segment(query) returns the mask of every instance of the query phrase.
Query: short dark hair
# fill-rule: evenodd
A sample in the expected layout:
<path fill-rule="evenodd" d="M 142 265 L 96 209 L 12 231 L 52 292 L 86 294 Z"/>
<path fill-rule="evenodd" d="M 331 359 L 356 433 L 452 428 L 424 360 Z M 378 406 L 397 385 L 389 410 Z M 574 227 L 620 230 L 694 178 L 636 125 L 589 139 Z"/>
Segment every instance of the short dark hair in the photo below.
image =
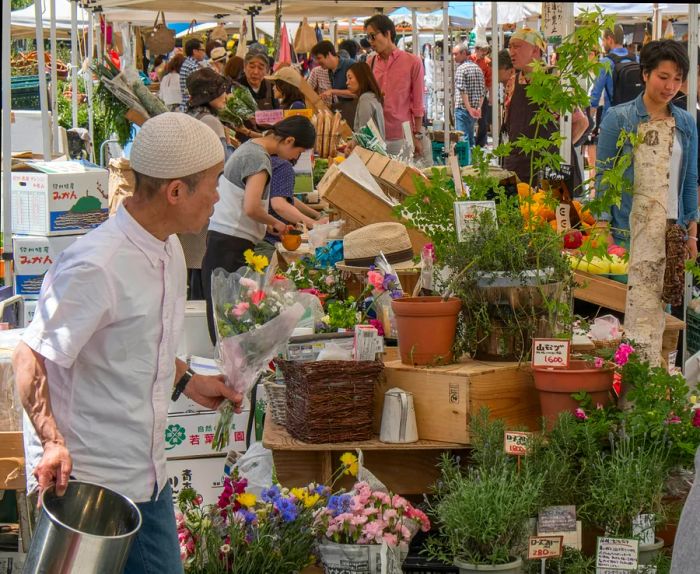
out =
<path fill-rule="evenodd" d="M 390 33 L 392 42 L 396 44 L 396 36 L 397 38 L 396 29 L 394 23 L 387 15 L 381 14 L 376 14 L 364 21 L 364 29 L 366 30 L 368 26 L 372 26 L 374 29 L 383 34 Z"/>
<path fill-rule="evenodd" d="M 330 53 L 330 55 L 337 56 L 335 48 L 332 42 L 327 40 L 322 40 L 324 41 L 319 42 L 313 46 L 310 52 L 312 56 L 322 55 L 326 58 Z"/>
<path fill-rule="evenodd" d="M 615 24 L 613 29 L 607 28 L 604 31 L 603 36 L 609 38 L 613 38 L 614 43 L 617 45 L 622 45 L 624 42 L 624 30 L 621 24 Z"/>
<path fill-rule="evenodd" d="M 186 56 L 191 57 L 193 54 L 194 50 L 198 50 L 202 48 L 202 41 L 196 38 L 193 38 L 188 40 L 185 44 L 185 52 Z"/>
<path fill-rule="evenodd" d="M 303 116 L 293 116 L 286 118 L 272 126 L 270 133 L 279 138 L 284 139 L 288 137 L 293 137 L 295 142 L 295 147 L 301 147 L 305 149 L 310 149 L 314 147 L 316 142 L 316 131 L 313 125 L 309 119 Z"/>
<path fill-rule="evenodd" d="M 369 41 L 366 37 L 364 37 L 360 39 L 360 46 L 365 49 L 371 49 L 371 45 Z"/>
<path fill-rule="evenodd" d="M 279 80 L 275 80 L 274 84 L 281 93 L 282 97 L 281 102 L 283 109 L 287 108 L 293 103 L 297 101 L 305 102 L 305 99 L 299 88 L 285 81 L 277 79 Z"/>
<path fill-rule="evenodd" d="M 212 50 L 217 47 L 225 47 L 225 45 L 221 40 L 215 39 L 213 39 L 208 40 L 205 46 L 205 51 L 208 58 L 210 58 Z"/>
<path fill-rule="evenodd" d="M 384 102 L 383 101 L 382 93 L 370 67 L 366 62 L 358 62 L 349 67 L 348 72 L 352 72 L 356 79 L 359 87 L 359 92 L 358 97 L 364 93 L 369 91 L 374 93 L 380 103 Z"/>
<path fill-rule="evenodd" d="M 345 39 L 338 46 L 339 50 L 345 50 L 348 54 L 353 60 L 357 57 L 357 54 L 359 50 L 359 45 L 355 40 L 351 39 Z"/>
<path fill-rule="evenodd" d="M 669 39 L 651 41 L 644 45 L 640 53 L 640 64 L 643 72 L 649 74 L 660 65 L 661 61 L 670 61 L 676 64 L 681 71 L 683 82 L 687 79 L 689 72 L 689 59 L 687 49 L 680 42 Z"/>
<path fill-rule="evenodd" d="M 163 178 L 158 178 L 150 176 L 133 171 L 134 177 L 134 188 L 135 194 L 141 194 L 147 199 L 152 199 L 162 187 L 177 179 L 183 181 L 188 187 L 188 193 L 192 194 L 197 185 L 203 177 L 206 170 L 187 176 L 167 179 Z"/>
<path fill-rule="evenodd" d="M 498 70 L 508 70 L 513 69 L 513 65 L 509 50 L 505 49 L 498 52 Z"/>

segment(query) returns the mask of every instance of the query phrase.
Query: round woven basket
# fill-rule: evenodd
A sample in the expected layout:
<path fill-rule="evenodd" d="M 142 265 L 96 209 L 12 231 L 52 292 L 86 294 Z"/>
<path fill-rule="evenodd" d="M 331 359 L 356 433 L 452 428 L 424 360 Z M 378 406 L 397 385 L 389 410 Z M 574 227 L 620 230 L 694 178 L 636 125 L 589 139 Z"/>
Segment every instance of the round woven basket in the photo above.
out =
<path fill-rule="evenodd" d="M 601 340 L 591 339 L 595 347 L 600 349 L 605 348 L 616 348 L 622 343 L 622 338 L 618 338 L 614 339 L 606 340 Z"/>

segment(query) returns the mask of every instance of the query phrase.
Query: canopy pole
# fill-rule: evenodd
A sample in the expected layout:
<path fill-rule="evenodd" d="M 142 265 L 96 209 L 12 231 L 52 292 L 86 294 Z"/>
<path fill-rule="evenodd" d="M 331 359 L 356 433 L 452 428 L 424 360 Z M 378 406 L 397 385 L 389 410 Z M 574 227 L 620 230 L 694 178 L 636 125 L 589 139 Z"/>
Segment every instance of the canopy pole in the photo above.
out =
<path fill-rule="evenodd" d="M 44 160 L 49 161 L 51 158 L 51 145 L 50 141 L 51 127 L 51 122 L 49 117 L 47 96 L 48 94 L 48 89 L 45 70 L 45 55 L 43 31 L 42 10 L 43 12 L 41 0 L 35 0 L 35 12 L 37 55 L 37 62 L 39 85 L 40 104 L 42 123 L 41 138 L 42 136 L 42 151 Z"/>
<path fill-rule="evenodd" d="M 11 2 L 5 0 L 2 4 L 2 85 L 5 89 L 1 89 L 2 115 L 2 191 L 0 199 L 2 216 L 2 225 L 4 252 L 3 259 L 0 264 L 4 265 L 5 285 L 13 285 L 11 259 L 12 261 L 11 170 L 11 40 Z"/>
<path fill-rule="evenodd" d="M 94 20 L 92 11 L 88 11 L 88 38 L 87 61 L 87 69 L 85 70 L 84 81 L 86 87 L 88 114 L 89 148 L 90 161 L 95 164 L 94 120 L 93 101 L 92 59 L 94 47 Z"/>
<path fill-rule="evenodd" d="M 353 24 L 353 19 L 351 16 L 348 20 L 348 37 L 349 39 L 353 39 L 354 37 Z"/>
<path fill-rule="evenodd" d="M 417 27 L 417 13 L 415 8 L 411 8 L 412 26 L 412 42 L 413 48 L 412 50 L 414 55 L 419 56 L 420 54 L 418 30 Z"/>
<path fill-rule="evenodd" d="M 56 26 L 56 0 L 50 0 L 50 35 L 51 71 L 50 80 L 51 88 L 50 92 L 51 100 L 51 120 L 53 139 L 53 152 L 58 155 L 59 149 L 59 134 L 57 102 L 57 49 Z"/>
<path fill-rule="evenodd" d="M 450 89 L 451 85 L 450 74 L 451 52 L 449 44 L 449 2 L 443 1 L 443 20 L 442 24 L 443 32 L 443 61 L 444 69 L 443 73 L 444 101 L 444 149 L 447 153 L 451 142 L 450 137 L 450 118 L 451 104 Z"/>
<path fill-rule="evenodd" d="M 77 0 L 71 0 L 71 72 L 72 100 L 72 128 L 78 128 L 78 78 L 77 74 L 78 70 L 78 59 L 79 49 L 77 37 Z"/>
<path fill-rule="evenodd" d="M 491 1 L 491 34 L 492 38 L 491 49 L 491 60 L 492 70 L 491 87 L 492 135 L 492 141 L 494 149 L 499 145 L 500 125 L 499 127 L 500 113 L 499 91 L 498 70 L 499 36 L 498 29 L 498 15 L 497 2 Z"/>

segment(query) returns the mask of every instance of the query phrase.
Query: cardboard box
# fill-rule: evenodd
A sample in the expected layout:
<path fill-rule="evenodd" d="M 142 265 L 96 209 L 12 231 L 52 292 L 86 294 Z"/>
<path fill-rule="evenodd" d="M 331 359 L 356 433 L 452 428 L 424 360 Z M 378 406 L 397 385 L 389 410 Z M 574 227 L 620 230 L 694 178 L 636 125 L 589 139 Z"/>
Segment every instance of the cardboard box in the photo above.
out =
<path fill-rule="evenodd" d="M 25 300 L 24 305 L 23 326 L 27 328 L 33 319 L 36 308 L 37 302 L 32 300 Z"/>
<path fill-rule="evenodd" d="M 354 156 L 350 156 L 340 167 L 334 165 L 330 167 L 317 187 L 321 197 L 340 211 L 342 218 L 348 218 L 359 227 L 374 223 L 395 221 L 402 222 L 393 212 L 394 207 L 398 202 L 389 198 L 376 183 L 361 161 L 359 162 L 367 175 L 352 173 L 346 166 Z M 415 255 L 420 254 L 422 247 L 430 240 L 417 229 L 407 228 Z M 372 184 L 367 182 L 367 178 L 371 178 Z M 372 185 L 376 185 L 376 189 L 372 189 Z"/>
<path fill-rule="evenodd" d="M 173 494 L 173 503 L 177 511 L 177 498 L 182 489 L 189 487 L 194 488 L 203 498 L 203 505 L 216 503 L 223 488 L 223 482 L 225 477 L 224 468 L 227 456 L 211 456 L 206 457 L 172 460 L 166 461 L 166 470 Z"/>
<path fill-rule="evenodd" d="M 207 411 L 203 412 L 168 415 L 168 423 L 165 430 L 165 446 L 168 459 L 215 455 L 217 453 L 212 448 L 214 433 L 219 416 L 218 411 Z M 230 431 L 230 443 L 220 452 L 226 454 L 229 450 L 246 451 L 246 432 L 250 409 L 248 409 L 234 415 Z"/>
<path fill-rule="evenodd" d="M 469 425 L 471 416 L 476 415 L 482 407 L 488 407 L 492 417 L 504 419 L 509 428 L 525 426 L 531 430 L 539 430 L 541 410 L 531 371 L 526 368 L 521 368 L 517 362 L 486 362 L 467 360 L 455 364 L 439 367 L 413 367 L 397 361 L 385 362 L 384 377 L 375 391 L 375 432 L 379 432 L 385 392 L 395 386 L 413 394 L 419 439 L 469 444 L 470 440 Z"/>
<path fill-rule="evenodd" d="M 0 574 L 22 574 L 27 557 L 27 554 L 18 552 L 0 552 Z"/>
<path fill-rule="evenodd" d="M 38 299 L 44 276 L 60 253 L 77 240 L 81 235 L 50 237 L 40 237 L 21 235 L 13 235 L 13 259 L 15 278 L 15 294 L 23 295 L 27 299 Z"/>
<path fill-rule="evenodd" d="M 53 162 L 29 161 L 13 168 L 11 189 L 12 199 L 12 228 L 15 233 L 31 235 L 72 235 L 84 233 L 96 227 L 108 218 L 108 171 L 97 166 L 75 161 L 59 161 Z"/>

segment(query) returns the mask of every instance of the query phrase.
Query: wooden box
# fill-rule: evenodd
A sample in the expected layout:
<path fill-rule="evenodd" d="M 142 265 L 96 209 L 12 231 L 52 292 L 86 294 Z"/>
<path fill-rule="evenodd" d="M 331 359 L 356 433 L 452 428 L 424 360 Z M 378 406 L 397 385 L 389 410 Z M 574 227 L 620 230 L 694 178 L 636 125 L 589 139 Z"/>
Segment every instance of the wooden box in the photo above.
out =
<path fill-rule="evenodd" d="M 361 227 L 373 223 L 397 221 L 403 222 L 393 214 L 393 206 L 389 199 L 366 189 L 335 166 L 331 166 L 317 187 L 322 198 L 341 212 L 343 217 L 346 217 Z M 428 238 L 416 229 L 407 228 L 415 254 L 419 254 L 425 244 L 429 242 Z"/>
<path fill-rule="evenodd" d="M 427 181 L 426 176 L 419 170 L 409 165 L 378 153 L 367 150 L 358 146 L 353 151 L 365 164 L 370 172 L 385 192 L 396 199 L 401 200 L 406 196 L 416 194 L 416 189 L 414 178 L 418 177 Z"/>
<path fill-rule="evenodd" d="M 413 394 L 419 438 L 423 440 L 441 441 L 464 444 L 470 444 L 469 424 L 471 416 L 477 414 L 482 407 L 488 407 L 493 418 L 505 419 L 508 428 L 526 427 L 532 430 L 539 430 L 541 414 L 538 395 L 535 389 L 532 374 L 527 366 L 512 362 L 499 363 L 465 360 L 455 364 L 439 367 L 413 367 L 397 361 L 386 361 L 383 380 L 375 392 L 375 423 L 377 430 L 380 428 L 384 397 L 384 393 L 391 388 L 398 387 Z"/>

